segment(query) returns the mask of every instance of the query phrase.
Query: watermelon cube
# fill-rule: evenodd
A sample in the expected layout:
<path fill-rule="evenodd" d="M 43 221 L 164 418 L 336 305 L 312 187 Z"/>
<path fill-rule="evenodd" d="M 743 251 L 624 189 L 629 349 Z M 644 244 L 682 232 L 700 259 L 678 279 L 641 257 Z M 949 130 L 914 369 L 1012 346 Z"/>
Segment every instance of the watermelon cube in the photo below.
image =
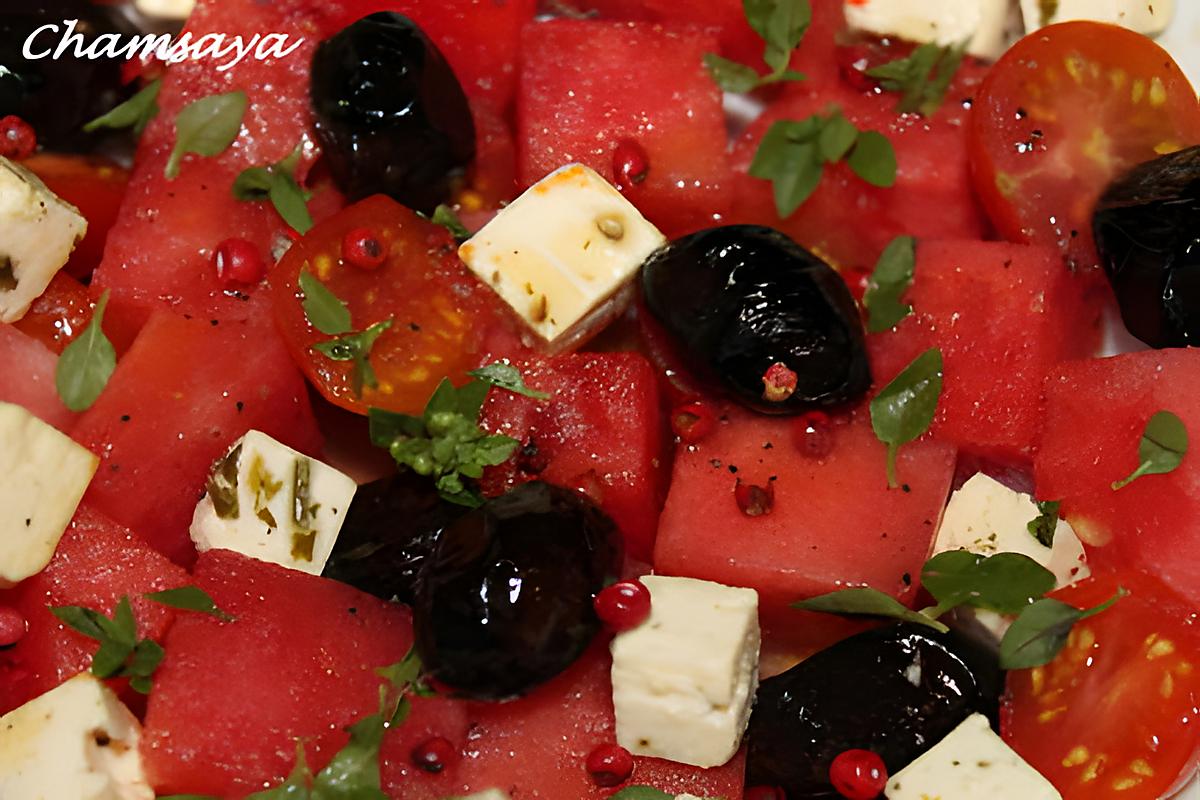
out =
<path fill-rule="evenodd" d="M 1052 249 L 1005 243 L 972 241 L 921 241 L 918 245 L 913 285 L 903 298 L 915 311 L 890 331 L 868 337 L 873 371 L 878 386 L 886 385 L 918 355 L 932 346 L 941 349 L 945 366 L 943 389 L 932 431 L 934 436 L 970 452 L 1002 461 L 1027 461 L 1032 455 L 1041 424 L 1040 400 L 1043 380 L 1048 370 L 1060 360 L 1091 354 L 1097 342 L 1097 327 L 1080 326 L 1078 310 L 1084 306 L 1084 282 L 1064 268 L 1060 255 Z"/>
<path fill-rule="evenodd" d="M 48 610 L 48 606 L 82 606 L 110 615 L 122 596 L 129 596 L 140 636 L 162 641 L 175 615 L 170 609 L 142 598 L 142 594 L 188 584 L 187 573 L 144 544 L 136 535 L 85 504 L 79 508 L 63 536 L 49 565 L 40 573 L 19 584 L 0 604 L 11 604 L 25 617 L 29 631 L 13 648 L 0 651 L 0 715 L 53 688 L 74 675 L 89 668 L 98 643 L 66 627 Z M 122 680 L 110 682 L 127 700 L 136 698 Z"/>
<path fill-rule="evenodd" d="M 403 659 L 412 642 L 411 617 L 404 607 L 386 603 L 340 583 L 251 559 L 230 551 L 213 550 L 199 556 L 193 578 L 234 621 L 225 622 L 199 614 L 181 615 L 166 640 L 166 657 L 157 673 L 146 716 L 142 748 L 148 779 L 160 795 L 187 793 L 237 797 L 283 781 L 294 765 L 297 739 L 303 740 L 309 767 L 318 772 L 349 739 L 343 729 L 378 709 L 381 679 L 374 671 Z M 433 800 L 452 795 L 453 765 L 436 775 L 418 770 L 411 762 L 410 750 L 433 735 L 461 744 L 467 739 L 465 706 L 448 698 L 413 699 L 412 715 L 386 738 L 382 756 L 384 787 L 391 796 L 419 800 Z"/>
<path fill-rule="evenodd" d="M 1159 411 L 1171 411 L 1183 421 L 1194 447 L 1200 439 L 1200 350 L 1181 349 L 1138 352 L 1109 358 L 1067 362 L 1051 370 L 1045 384 L 1045 425 L 1035 463 L 1036 493 L 1043 500 L 1061 500 L 1061 510 L 1087 546 L 1089 560 L 1101 565 L 1130 566 L 1154 573 L 1191 601 L 1200 603 L 1200 459 L 1188 452 L 1176 470 L 1166 474 L 1144 476 L 1115 492 L 1111 484 L 1130 475 L 1139 466 L 1139 443 L 1148 420 Z"/>
<path fill-rule="evenodd" d="M 303 379 L 273 325 L 182 318 L 161 311 L 148 322 L 123 358 L 98 401 L 79 418 L 70 435 L 101 457 L 101 464 L 85 498 L 89 504 L 132 529 L 156 549 L 178 563 L 188 563 L 195 554 L 187 529 L 212 463 L 249 429 L 257 429 L 307 454 L 317 454 L 321 443 Z"/>
<path fill-rule="evenodd" d="M 63 405 L 55 386 L 55 371 L 59 357 L 44 344 L 10 325 L 0 324 L 0 363 L 5 366 L 0 372 L 0 401 L 20 405 L 47 423 L 61 430 L 69 430 L 77 416 Z"/>
<path fill-rule="evenodd" d="M 930 550 L 954 473 L 955 447 L 924 439 L 901 448 L 897 469 L 902 488 L 887 488 L 885 446 L 876 439 L 865 408 L 831 419 L 824 452 L 812 454 L 798 446 L 796 420 L 760 416 L 730 407 L 707 439 L 677 449 L 671 488 L 661 517 L 654 557 L 655 573 L 694 577 L 758 590 L 762 608 L 775 611 L 794 601 L 851 586 L 869 586 L 905 601 L 913 599 L 920 570 Z"/>
<path fill-rule="evenodd" d="M 482 413 L 481 425 L 489 431 L 518 439 L 523 445 L 510 461 L 485 471 L 483 486 L 486 495 L 497 496 L 520 484 L 537 479 L 589 493 L 613 519 L 624 534 L 628 554 L 647 561 L 653 548 L 658 513 L 665 493 L 665 440 L 660 417 L 658 385 L 654 368 L 643 356 L 633 353 L 587 353 L 515 362 L 529 386 L 552 395 L 551 399 L 543 401 L 503 391 L 492 391 Z"/>
<path fill-rule="evenodd" d="M 610 660 L 606 642 L 598 642 L 563 674 L 522 698 L 505 704 L 469 703 L 473 739 L 461 767 L 459 795 L 498 787 L 516 798 L 564 798 L 594 800 L 611 796 L 616 790 L 596 787 L 584 764 L 589 753 L 595 746 L 615 743 Z M 671 794 L 688 793 L 696 796 L 739 800 L 743 797 L 744 753 L 739 753 L 727 765 L 707 770 L 652 758 L 637 757 L 629 783 L 651 786 Z"/>
<path fill-rule="evenodd" d="M 557 168 L 572 162 L 584 163 L 615 184 L 617 147 L 626 141 L 643 150 L 649 166 L 644 178 L 626 191 L 626 196 L 670 237 L 705 226 L 728 209 L 729 172 L 726 156 L 726 132 L 721 93 L 703 68 L 703 54 L 717 50 L 716 38 L 691 28 L 670 28 L 653 24 L 557 19 L 527 25 L 522 38 L 523 56 L 517 113 L 517 140 L 519 144 L 519 181 L 527 187 Z"/>

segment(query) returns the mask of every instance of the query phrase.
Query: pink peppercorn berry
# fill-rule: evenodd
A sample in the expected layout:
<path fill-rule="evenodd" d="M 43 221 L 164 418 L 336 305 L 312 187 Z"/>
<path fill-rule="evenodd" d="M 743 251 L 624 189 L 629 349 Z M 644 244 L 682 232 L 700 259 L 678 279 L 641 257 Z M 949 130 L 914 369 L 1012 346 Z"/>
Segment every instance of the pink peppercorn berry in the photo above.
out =
<path fill-rule="evenodd" d="M 634 768 L 633 756 L 624 748 L 614 744 L 603 744 L 594 748 L 586 758 L 586 767 L 594 783 L 601 787 L 614 787 L 628 780 Z"/>
<path fill-rule="evenodd" d="M 8 115 L 0 119 L 0 156 L 19 161 L 28 158 L 33 155 L 37 148 L 37 141 L 36 134 L 32 126 L 24 120 L 14 115 Z"/>
<path fill-rule="evenodd" d="M 412 760 L 415 765 L 424 771 L 435 774 L 442 772 L 456 756 L 456 750 L 454 746 L 447 738 L 436 736 L 426 740 L 414 747 L 411 753 Z"/>
<path fill-rule="evenodd" d="M 212 260 L 219 281 L 225 287 L 255 285 L 261 281 L 266 273 L 266 264 L 257 246 L 247 240 L 239 238 L 230 238 L 221 242 L 214 251 Z"/>
<path fill-rule="evenodd" d="M 872 751 L 860 749 L 851 749 L 838 754 L 831 764 L 829 774 L 831 785 L 848 800 L 873 800 L 881 794 L 887 783 L 888 775 L 886 767 L 881 757 Z"/>
<path fill-rule="evenodd" d="M 608 628 L 615 632 L 626 631 L 638 626 L 649 616 L 651 609 L 651 597 L 649 591 L 644 584 L 637 580 L 628 580 L 615 583 L 607 587 L 597 594 L 594 601 L 594 607 L 597 615 Z"/>
<path fill-rule="evenodd" d="M 384 246 L 375 232 L 367 228 L 354 228 L 347 232 L 343 238 L 342 247 L 342 256 L 344 261 L 351 265 L 364 270 L 374 270 L 383 264 L 387 256 Z"/>

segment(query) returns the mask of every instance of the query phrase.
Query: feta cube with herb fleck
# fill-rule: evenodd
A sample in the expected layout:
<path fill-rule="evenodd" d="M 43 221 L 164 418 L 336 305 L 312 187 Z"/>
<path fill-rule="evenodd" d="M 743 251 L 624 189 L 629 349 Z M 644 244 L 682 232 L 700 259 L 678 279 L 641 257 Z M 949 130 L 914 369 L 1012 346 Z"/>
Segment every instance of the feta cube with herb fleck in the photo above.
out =
<path fill-rule="evenodd" d="M 885 790 L 886 800 L 928 800 L 933 797 L 948 800 L 995 800 L 999 798 L 1020 798 L 1024 800 L 1061 800 L 1061 796 L 1051 783 L 1018 755 L 993 731 L 984 715 L 974 713 L 929 750 L 888 780 Z"/>
<path fill-rule="evenodd" d="M 722 765 L 735 755 L 746 726 L 757 685 L 760 636 L 757 593 L 753 589 L 735 588 L 703 580 L 652 575 L 641 578 L 651 595 L 651 613 L 640 626 L 617 635 L 612 642 L 612 680 L 617 742 L 632 753 L 707 768 Z"/>
<path fill-rule="evenodd" d="M 459 256 L 480 279 L 494 289 L 539 339 L 542 350 L 557 351 L 579 344 L 624 310 L 634 295 L 633 280 L 645 259 L 667 239 L 618 191 L 587 166 L 572 164 L 560 168 L 532 186 L 459 248 Z"/>
<path fill-rule="evenodd" d="M 0 797 L 10 800 L 152 800 L 155 796 L 144 774 L 139 748 L 141 729 L 137 720 L 110 689 L 89 673 L 82 673 L 0 718 Z"/>
<path fill-rule="evenodd" d="M 93 453 L 18 405 L 0 402 L 0 588 L 9 587 L 41 571 L 49 563 L 59 542 L 96 471 L 99 461 Z"/>
<path fill-rule="evenodd" d="M 215 465 L 206 485 L 206 494 L 196 507 L 190 531 L 198 550 L 225 549 L 315 575 L 320 575 L 337 538 L 357 486 L 352 477 L 284 445 L 261 432 L 251 430 Z"/>
<path fill-rule="evenodd" d="M 847 22 L 850 28 L 885 37 L 892 36 L 918 43 L 934 43 L 944 46 L 952 46 L 967 42 L 967 53 L 982 58 L 997 59 L 1020 31 L 1020 20 L 1008 0 L 847 0 L 844 5 Z"/>
<path fill-rule="evenodd" d="M 1157 36 L 1166 29 L 1174 13 L 1174 0 L 1057 0 L 1050 2 L 1043 0 L 1021 0 L 1020 5 L 1026 32 L 1032 32 L 1048 25 L 1075 20 L 1088 20 L 1118 25 L 1149 36 Z"/>
<path fill-rule="evenodd" d="M 11 323 L 22 319 L 33 301 L 43 293 L 54 276 L 67 262 L 76 244 L 86 234 L 87 222 L 75 207 L 59 198 L 32 172 L 0 156 L 0 323 Z"/>

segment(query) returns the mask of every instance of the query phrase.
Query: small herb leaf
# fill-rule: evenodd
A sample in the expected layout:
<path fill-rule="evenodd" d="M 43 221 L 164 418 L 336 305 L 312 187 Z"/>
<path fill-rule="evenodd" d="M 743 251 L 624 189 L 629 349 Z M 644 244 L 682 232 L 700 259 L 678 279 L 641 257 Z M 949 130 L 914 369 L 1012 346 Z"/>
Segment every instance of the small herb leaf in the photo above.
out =
<path fill-rule="evenodd" d="M 463 240 L 470 238 L 470 232 L 450 206 L 440 203 L 434 210 L 431 221 L 446 228 L 456 239 Z"/>
<path fill-rule="evenodd" d="M 889 487 L 896 488 L 896 459 L 900 447 L 918 438 L 928 429 L 934 418 L 942 389 L 943 377 L 943 362 L 940 350 L 933 348 L 921 354 L 880 392 L 870 403 L 870 412 L 873 429 L 878 439 L 888 447 L 887 462 L 887 475 Z"/>
<path fill-rule="evenodd" d="M 1170 473 L 1179 466 L 1187 452 L 1189 444 L 1188 432 L 1182 420 L 1170 411 L 1159 411 L 1153 415 L 1146 425 L 1139 445 L 1138 456 L 1140 463 L 1136 470 L 1126 478 L 1112 484 L 1112 490 L 1119 490 L 1135 480 L 1144 476 Z"/>
<path fill-rule="evenodd" d="M 760 85 L 761 78 L 757 71 L 750 67 L 712 53 L 706 53 L 703 58 L 703 62 L 710 75 L 722 90 L 733 93 L 748 93 Z"/>
<path fill-rule="evenodd" d="M 138 640 L 137 628 L 129 598 L 123 595 L 115 608 L 111 619 L 91 609 L 75 606 L 49 607 L 50 611 L 65 624 L 83 635 L 98 641 L 100 645 L 93 657 L 90 672 L 100 678 L 129 677 L 131 688 L 142 693 L 149 693 L 150 678 L 163 658 L 164 652 L 161 646 L 149 639 Z"/>
<path fill-rule="evenodd" d="M 882 253 L 869 280 L 863 301 L 868 313 L 868 331 L 878 333 L 891 329 L 912 312 L 912 307 L 900 301 L 913 282 L 915 265 L 915 240 L 909 236 L 901 236 L 892 240 Z"/>
<path fill-rule="evenodd" d="M 836 591 L 794 603 L 792 607 L 797 609 L 851 616 L 879 617 L 920 624 L 945 633 L 948 627 L 932 617 L 908 608 L 889 595 L 871 588 L 853 588 Z"/>
<path fill-rule="evenodd" d="M 327 335 L 339 335 L 351 332 L 351 315 L 346 305 L 315 276 L 306 269 L 302 269 L 299 275 L 299 286 L 304 296 L 302 304 L 307 320 L 320 332 Z"/>
<path fill-rule="evenodd" d="M 313 221 L 307 206 L 307 197 L 294 175 L 303 146 L 298 145 L 288 157 L 273 165 L 252 167 L 242 171 L 235 179 L 231 190 L 237 200 L 250 202 L 269 200 L 285 223 L 302 235 L 313 228 Z"/>
<path fill-rule="evenodd" d="M 183 157 L 189 153 L 210 157 L 218 155 L 231 145 L 238 135 L 248 103 L 247 95 L 242 90 L 205 97 L 192 102 L 181 110 L 176 118 L 176 141 L 165 169 L 166 179 L 177 178 Z"/>
<path fill-rule="evenodd" d="M 893 146 L 887 137 L 876 131 L 864 131 L 859 134 L 846 160 L 849 167 L 862 180 L 877 187 L 890 188 L 896 183 L 897 163 Z"/>
<path fill-rule="evenodd" d="M 1105 611 L 1128 593 L 1120 588 L 1115 596 L 1097 606 L 1083 611 L 1056 599 L 1044 598 L 1026 607 L 1015 620 L 1000 643 L 1000 667 L 1007 670 L 1030 668 L 1045 665 L 1054 659 L 1066 642 L 1071 629 L 1077 622 Z"/>
<path fill-rule="evenodd" d="M 83 126 L 83 130 L 89 133 L 102 128 L 119 129 L 132 127 L 136 135 L 140 134 L 145 127 L 158 113 L 159 109 L 156 102 L 162 83 L 161 79 L 155 79 L 131 97 L 101 116 L 94 119 Z"/>
<path fill-rule="evenodd" d="M 888 91 L 902 93 L 896 109 L 900 114 L 917 112 L 927 117 L 932 116 L 941 105 L 965 54 L 965 45 L 940 46 L 931 42 L 919 46 L 908 56 L 868 70 L 866 74 L 879 80 L 882 87 Z"/>
<path fill-rule="evenodd" d="M 1002 552 L 989 557 L 961 550 L 940 553 L 929 560 L 922 569 L 922 585 L 938 602 L 932 616 L 939 616 L 949 610 L 964 605 L 990 610 L 1003 614 L 1018 614 L 1055 587 L 1055 575 L 1029 557 L 1018 553 Z"/>
<path fill-rule="evenodd" d="M 619 791 L 610 796 L 609 800 L 673 800 L 675 795 L 649 786 L 641 785 L 631 785 L 625 787 Z"/>
<path fill-rule="evenodd" d="M 474 370 L 467 374 L 490 385 L 503 389 L 512 393 L 543 400 L 549 399 L 551 395 L 530 388 L 526 385 L 519 370 L 512 366 L 501 363 L 496 363 Z"/>
<path fill-rule="evenodd" d="M 763 61 L 772 69 L 768 75 L 762 76 L 753 68 L 711 53 L 704 55 L 704 64 L 715 82 L 725 91 L 743 93 L 751 91 L 761 86 L 784 81 L 805 80 L 805 75 L 788 69 L 791 55 L 802 39 L 810 25 L 812 14 L 809 0 L 743 0 L 744 14 L 750 26 L 765 42 Z"/>
<path fill-rule="evenodd" d="M 1059 519 L 1060 501 L 1039 501 L 1035 503 L 1040 514 L 1027 524 L 1028 532 L 1040 543 L 1046 547 L 1052 547 Z"/>
<path fill-rule="evenodd" d="M 146 598 L 156 603 L 176 609 L 201 613 L 209 615 L 226 622 L 233 622 L 235 618 L 218 608 L 213 598 L 197 586 L 184 586 L 176 588 L 145 594 Z"/>
<path fill-rule="evenodd" d="M 102 330 L 102 323 L 110 292 L 105 290 L 96 305 L 91 320 L 82 333 L 63 350 L 56 366 L 55 383 L 58 394 L 68 409 L 78 412 L 88 409 L 100 395 L 116 367 L 116 355 L 113 346 Z"/>
<path fill-rule="evenodd" d="M 378 338 L 393 325 L 393 320 L 386 320 L 374 324 L 360 332 L 349 333 L 328 341 L 313 344 L 311 348 L 336 361 L 354 361 L 354 369 L 351 376 L 352 388 L 356 396 L 361 396 L 364 386 L 377 389 L 378 383 L 374 370 L 369 361 L 370 352 Z"/>

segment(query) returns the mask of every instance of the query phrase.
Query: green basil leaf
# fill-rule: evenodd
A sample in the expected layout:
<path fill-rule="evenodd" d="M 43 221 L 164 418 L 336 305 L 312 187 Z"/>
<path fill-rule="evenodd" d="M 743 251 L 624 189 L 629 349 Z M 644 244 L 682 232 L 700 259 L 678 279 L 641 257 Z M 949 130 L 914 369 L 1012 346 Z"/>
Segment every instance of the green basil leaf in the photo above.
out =
<path fill-rule="evenodd" d="M 273 180 L 273 175 L 269 168 L 263 167 L 252 167 L 244 170 L 236 177 L 232 186 L 232 192 L 235 198 L 241 201 L 255 201 L 268 198 Z"/>
<path fill-rule="evenodd" d="M 247 796 L 244 800 L 314 800 L 309 788 L 313 776 L 307 763 L 303 742 L 299 738 L 296 742 L 296 762 L 290 774 L 283 784 L 277 787 L 257 792 Z"/>
<path fill-rule="evenodd" d="M 71 628 L 97 641 L 101 644 L 93 656 L 90 671 L 99 678 L 129 677 L 132 689 L 147 694 L 151 685 L 149 679 L 163 658 L 164 652 L 161 646 L 149 639 L 138 640 L 136 622 L 128 596 L 124 596 L 118 601 L 111 619 L 93 610 L 77 606 L 49 607 L 50 612 Z"/>
<path fill-rule="evenodd" d="M 915 267 L 915 240 L 909 236 L 901 236 L 892 240 L 882 253 L 869 280 L 863 302 L 868 312 L 868 330 L 874 334 L 889 330 L 912 312 L 912 306 L 901 302 L 903 296 L 913 282 Z"/>
<path fill-rule="evenodd" d="M 939 616 L 949 610 L 964 605 L 993 611 L 1002 614 L 1017 614 L 1052 590 L 1056 582 L 1054 574 L 1032 559 L 1022 554 L 1005 552 L 988 557 L 962 550 L 939 553 L 925 563 L 922 573 L 921 584 L 939 603 L 931 615 Z"/>
<path fill-rule="evenodd" d="M 470 238 L 470 233 L 451 206 L 440 204 L 434 210 L 431 221 L 446 228 L 456 239 L 462 240 Z"/>
<path fill-rule="evenodd" d="M 823 175 L 823 167 L 815 144 L 805 143 L 791 146 L 783 153 L 783 167 L 774 179 L 774 197 L 777 210 L 781 218 L 786 218 L 796 211 L 815 192 Z"/>
<path fill-rule="evenodd" d="M 226 622 L 234 621 L 234 617 L 221 610 L 210 595 L 198 587 L 194 586 L 184 586 L 145 594 L 144 597 L 156 603 L 176 609 L 206 614 Z"/>
<path fill-rule="evenodd" d="M 494 363 L 472 371 L 469 375 L 492 386 L 520 395 L 543 400 L 550 399 L 551 395 L 529 388 L 525 383 L 523 377 L 518 369 L 510 365 L 499 363 Z"/>
<path fill-rule="evenodd" d="M 631 785 L 623 788 L 614 794 L 610 795 L 609 800 L 674 800 L 675 795 L 646 785 Z"/>
<path fill-rule="evenodd" d="M 944 633 L 948 631 L 948 627 L 934 618 L 908 608 L 889 595 L 871 588 L 851 588 L 828 593 L 806 600 L 793 603 L 791 607 L 796 609 L 851 616 L 879 617 L 920 624 Z"/>
<path fill-rule="evenodd" d="M 286 224 L 300 234 L 305 234 L 310 231 L 314 223 L 307 206 L 305 194 L 291 173 L 275 172 L 268 193 L 270 201 Z"/>
<path fill-rule="evenodd" d="M 164 658 L 165 652 L 161 645 L 151 639 L 143 639 L 137 643 L 133 650 L 131 660 L 128 666 L 126 674 L 138 678 L 149 679 Z"/>
<path fill-rule="evenodd" d="M 939 349 L 933 347 L 919 356 L 871 400 L 869 407 L 873 429 L 878 439 L 888 447 L 887 462 L 887 475 L 889 487 L 896 488 L 896 458 L 900 447 L 918 438 L 928 429 L 934 418 L 942 389 L 943 360 Z"/>
<path fill-rule="evenodd" d="M 1028 532 L 1040 543 L 1046 547 L 1052 547 L 1059 519 L 1060 501 L 1039 501 L 1035 503 L 1040 514 L 1027 524 Z"/>
<path fill-rule="evenodd" d="M 82 635 L 95 640 L 102 640 L 106 638 L 106 632 L 98 620 L 105 619 L 100 613 L 88 608 L 76 606 L 48 606 L 51 613 L 66 625 Z"/>
<path fill-rule="evenodd" d="M 348 727 L 350 742 L 335 754 L 327 766 L 313 777 L 312 795 L 315 800 L 388 800 L 388 796 L 381 790 L 379 754 L 386 728 L 382 715 L 373 714 Z"/>
<path fill-rule="evenodd" d="M 760 86 L 760 77 L 757 71 L 750 67 L 712 53 L 706 53 L 702 59 L 705 67 L 712 78 L 723 91 L 734 93 L 747 93 Z"/>
<path fill-rule="evenodd" d="M 369 428 L 369 437 L 373 445 L 379 447 L 389 447 L 397 438 L 421 438 L 427 435 L 424 420 L 421 418 L 389 411 L 377 408 L 370 408 L 368 412 Z"/>
<path fill-rule="evenodd" d="M 1170 473 L 1179 466 L 1187 452 L 1189 444 L 1188 432 L 1182 420 L 1170 411 L 1159 411 L 1153 415 L 1146 425 L 1139 445 L 1138 456 L 1140 464 L 1128 477 L 1112 484 L 1112 490 L 1119 490 L 1135 480 L 1144 476 Z"/>
<path fill-rule="evenodd" d="M 106 113 L 84 125 L 83 130 L 89 133 L 102 128 L 117 129 L 132 127 L 135 133 L 139 135 L 148 123 L 157 115 L 159 110 L 156 100 L 163 84 L 160 77 L 149 83 L 138 92 Z"/>
<path fill-rule="evenodd" d="M 178 177 L 182 160 L 185 155 L 191 153 L 206 157 L 216 156 L 230 146 L 239 134 L 248 102 L 245 92 L 235 91 L 197 99 L 182 109 L 176 117 L 176 141 L 165 169 L 165 177 L 170 180 Z"/>
<path fill-rule="evenodd" d="M 116 366 L 116 355 L 113 346 L 102 330 L 102 323 L 110 292 L 106 289 L 97 303 L 90 322 L 81 334 L 64 349 L 56 365 L 55 378 L 56 389 L 65 406 L 72 411 L 81 412 L 91 407 L 104 389 Z"/>
<path fill-rule="evenodd" d="M 393 320 L 386 320 L 374 324 L 362 331 L 349 333 L 331 340 L 311 344 L 312 349 L 335 361 L 354 361 L 354 367 L 351 377 L 352 389 L 356 396 L 361 396 L 364 385 L 375 389 L 378 384 L 374 371 L 369 360 L 369 355 L 377 339 L 392 326 Z"/>
<path fill-rule="evenodd" d="M 345 303 L 338 298 L 315 276 L 306 269 L 302 269 L 299 275 L 299 286 L 304 296 L 302 303 L 305 314 L 308 320 L 318 331 L 327 335 L 340 335 L 351 331 L 351 315 Z"/>
<path fill-rule="evenodd" d="M 868 70 L 867 75 L 878 79 L 885 90 L 902 94 L 896 109 L 900 113 L 918 112 L 927 117 L 932 116 L 941 105 L 965 54 L 965 45 L 941 46 L 930 42 L 919 46 L 908 56 Z"/>
<path fill-rule="evenodd" d="M 896 180 L 897 164 L 895 153 L 890 140 L 881 133 L 874 131 L 861 131 L 846 160 L 848 165 L 857 176 L 866 182 L 877 187 L 888 188 L 894 186 Z"/>
<path fill-rule="evenodd" d="M 1087 610 L 1081 610 L 1055 599 L 1047 598 L 1040 600 L 1025 608 L 1016 619 L 1004 636 L 1000 645 L 1000 667 L 1007 670 L 1030 668 L 1045 665 L 1054 659 L 1066 642 L 1071 629 L 1077 622 L 1105 611 L 1128 593 L 1122 587 L 1113 597 L 1099 605 Z"/>
<path fill-rule="evenodd" d="M 839 112 L 830 115 L 818 134 L 817 141 L 819 155 L 825 163 L 836 163 L 844 157 L 857 140 L 859 133 L 856 127 Z"/>
<path fill-rule="evenodd" d="M 743 0 L 743 7 L 748 23 L 765 42 L 764 61 L 776 72 L 780 72 L 786 68 L 792 52 L 799 44 L 811 23 L 811 8 L 808 0 Z"/>

